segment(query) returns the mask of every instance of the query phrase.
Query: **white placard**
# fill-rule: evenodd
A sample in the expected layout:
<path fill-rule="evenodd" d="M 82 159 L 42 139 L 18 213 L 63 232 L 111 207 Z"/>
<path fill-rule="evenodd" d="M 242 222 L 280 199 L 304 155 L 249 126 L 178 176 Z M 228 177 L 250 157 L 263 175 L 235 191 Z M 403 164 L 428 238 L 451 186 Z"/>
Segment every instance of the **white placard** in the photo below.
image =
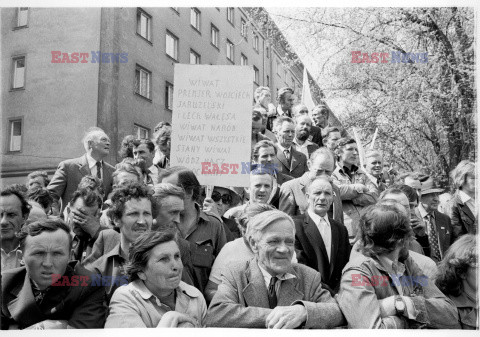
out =
<path fill-rule="evenodd" d="M 253 97 L 253 68 L 248 66 L 187 65 L 183 64 L 176 64 L 174 72 L 174 87 L 171 146 L 171 166 L 185 166 L 194 172 L 202 185 L 231 186 L 240 186 L 245 187 L 249 185 L 249 167 L 251 152 L 252 115 Z"/>

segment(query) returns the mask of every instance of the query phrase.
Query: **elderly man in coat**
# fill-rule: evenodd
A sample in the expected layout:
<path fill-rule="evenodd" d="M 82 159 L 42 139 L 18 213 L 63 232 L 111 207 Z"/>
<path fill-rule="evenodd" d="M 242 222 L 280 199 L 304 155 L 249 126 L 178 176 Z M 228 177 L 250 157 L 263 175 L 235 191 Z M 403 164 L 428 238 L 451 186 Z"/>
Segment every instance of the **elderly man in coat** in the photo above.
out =
<path fill-rule="evenodd" d="M 222 280 L 207 312 L 207 326 L 241 328 L 318 328 L 323 329 L 336 327 L 346 323 L 337 303 L 326 289 L 322 288 L 321 275 L 316 271 L 306 266 L 290 262 L 294 253 L 295 233 L 295 227 L 292 219 L 283 212 L 276 210 L 259 213 L 248 223 L 246 236 L 255 255 L 252 260 L 231 265 L 224 273 Z"/>

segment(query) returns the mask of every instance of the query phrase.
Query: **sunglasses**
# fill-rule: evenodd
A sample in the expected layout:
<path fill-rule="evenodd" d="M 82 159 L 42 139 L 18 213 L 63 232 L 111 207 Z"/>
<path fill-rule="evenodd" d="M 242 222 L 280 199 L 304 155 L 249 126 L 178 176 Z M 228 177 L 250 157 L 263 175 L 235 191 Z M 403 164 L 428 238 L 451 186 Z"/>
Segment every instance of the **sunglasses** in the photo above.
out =
<path fill-rule="evenodd" d="M 223 195 L 216 191 L 213 191 L 212 194 L 211 198 L 212 198 L 214 202 L 218 202 L 221 199 L 224 205 L 225 204 L 231 204 L 232 202 L 232 196 L 229 194 L 223 194 Z"/>

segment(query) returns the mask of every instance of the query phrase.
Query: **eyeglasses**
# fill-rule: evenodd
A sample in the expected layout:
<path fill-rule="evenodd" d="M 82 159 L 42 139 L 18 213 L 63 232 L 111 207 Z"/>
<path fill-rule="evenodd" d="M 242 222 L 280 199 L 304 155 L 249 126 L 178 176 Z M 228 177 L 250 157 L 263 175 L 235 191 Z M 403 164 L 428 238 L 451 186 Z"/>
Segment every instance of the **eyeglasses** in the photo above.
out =
<path fill-rule="evenodd" d="M 221 199 L 224 205 L 225 204 L 231 204 L 232 202 L 232 196 L 229 194 L 223 194 L 223 195 L 216 191 L 213 191 L 212 194 L 211 198 L 212 198 L 214 202 L 218 202 Z"/>

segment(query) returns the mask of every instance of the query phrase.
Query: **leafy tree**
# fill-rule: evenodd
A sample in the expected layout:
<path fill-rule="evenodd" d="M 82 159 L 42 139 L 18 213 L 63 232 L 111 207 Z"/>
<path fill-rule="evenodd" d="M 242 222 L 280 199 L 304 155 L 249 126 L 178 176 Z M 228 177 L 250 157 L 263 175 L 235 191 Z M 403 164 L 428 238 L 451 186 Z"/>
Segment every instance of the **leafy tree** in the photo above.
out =
<path fill-rule="evenodd" d="M 474 8 L 443 7 L 439 8 L 340 8 L 336 9 L 314 8 L 303 8 L 279 10 L 270 10 L 270 14 L 302 59 L 309 63 L 309 69 L 316 69 L 314 76 L 320 85 L 326 100 L 331 106 L 335 105 L 342 113 L 333 109 L 346 128 L 356 127 L 361 131 L 363 143 L 368 145 L 377 126 L 379 130 L 375 147 L 383 151 L 386 161 L 393 163 L 403 170 L 418 170 L 430 174 L 445 182 L 449 172 L 463 159 L 475 160 L 476 128 L 475 124 L 476 92 L 474 88 Z M 369 63 L 365 56 L 365 63 L 352 63 L 352 51 L 364 53 L 383 52 L 388 54 L 387 63 Z M 419 63 L 406 59 L 406 63 L 392 63 L 392 52 L 428 53 L 428 63 Z"/>

